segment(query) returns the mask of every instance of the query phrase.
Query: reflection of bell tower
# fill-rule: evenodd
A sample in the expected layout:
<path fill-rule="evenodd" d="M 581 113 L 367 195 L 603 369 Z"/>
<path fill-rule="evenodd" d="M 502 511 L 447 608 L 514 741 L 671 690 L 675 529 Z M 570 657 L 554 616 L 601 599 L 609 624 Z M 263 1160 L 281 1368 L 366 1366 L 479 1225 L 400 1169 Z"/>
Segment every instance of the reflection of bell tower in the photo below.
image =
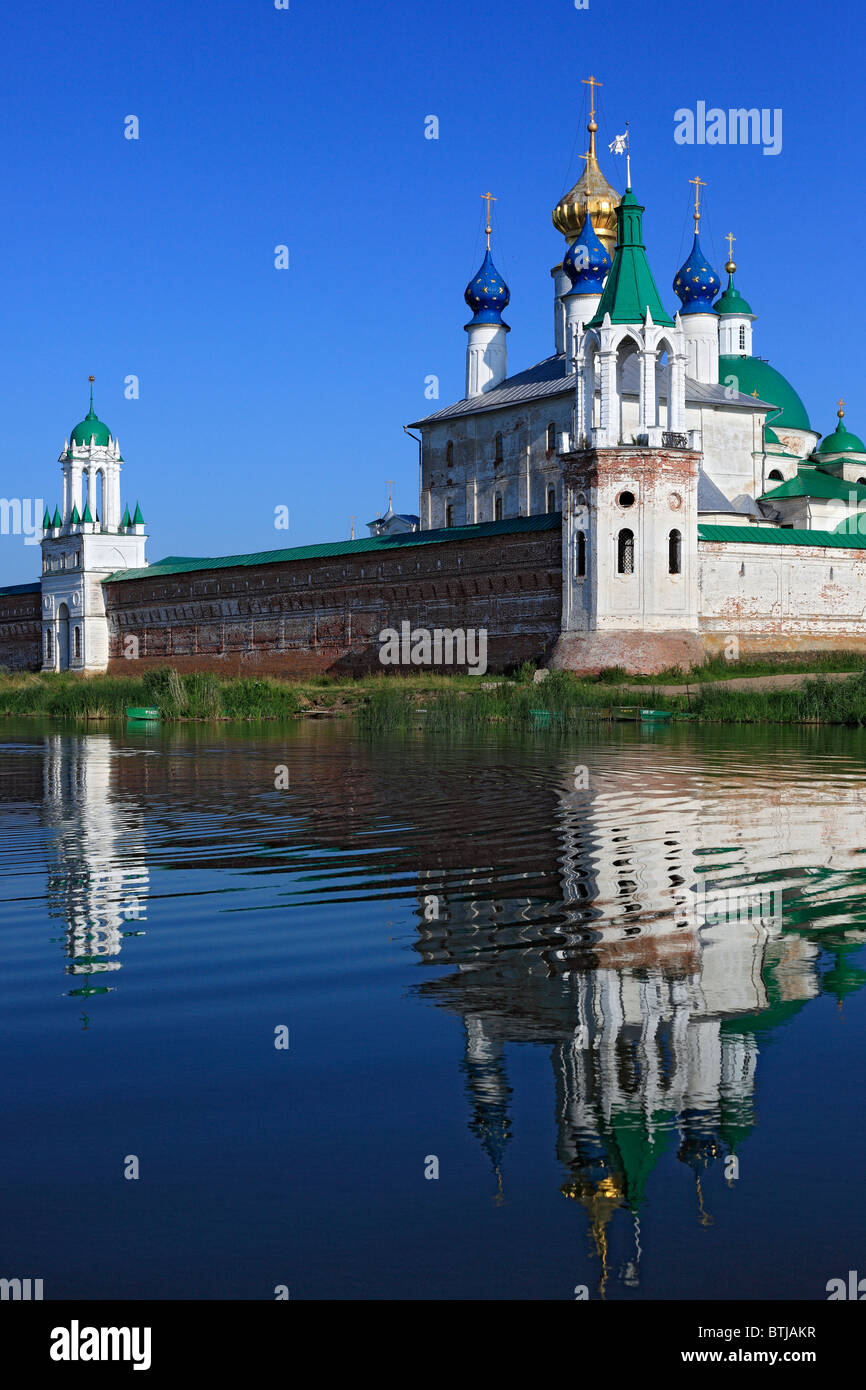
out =
<path fill-rule="evenodd" d="M 119 807 L 112 781 L 115 748 L 108 736 L 52 734 L 45 741 L 43 813 L 48 827 L 56 832 L 50 847 L 48 878 L 50 914 L 64 920 L 68 974 L 88 977 L 71 994 L 107 992 L 92 985 L 89 977 L 121 969 L 119 957 L 124 938 L 141 934 L 149 882 L 142 844 L 141 815 Z"/>
<path fill-rule="evenodd" d="M 506 1145 L 511 1136 L 508 1106 L 511 1093 L 503 1063 L 503 1039 L 487 1019 L 477 1015 L 467 1015 L 465 1020 L 466 1046 L 463 1068 L 467 1077 L 467 1085 L 473 1101 L 473 1116 L 469 1127 L 478 1139 L 490 1159 L 497 1181 L 497 1200 L 502 1201 L 502 1160 Z"/>

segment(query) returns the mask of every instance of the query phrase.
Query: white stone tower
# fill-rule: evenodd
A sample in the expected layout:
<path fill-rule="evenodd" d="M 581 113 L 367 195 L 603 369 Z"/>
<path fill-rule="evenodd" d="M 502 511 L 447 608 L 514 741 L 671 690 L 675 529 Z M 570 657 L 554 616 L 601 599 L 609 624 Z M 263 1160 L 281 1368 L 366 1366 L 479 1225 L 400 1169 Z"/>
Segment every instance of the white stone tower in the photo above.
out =
<path fill-rule="evenodd" d="M 733 234 L 728 234 L 729 258 L 725 268 L 729 278 L 727 287 L 715 306 L 718 317 L 719 355 L 752 356 L 752 324 L 756 318 L 749 305 L 740 294 L 734 283 L 734 274 L 737 268 L 732 255 Z"/>
<path fill-rule="evenodd" d="M 123 463 L 118 441 L 94 413 L 91 376 L 90 410 L 84 420 L 75 427 L 60 456 L 63 478 L 63 507 L 56 507 L 53 517 L 47 509 L 43 521 L 42 558 L 42 670 L 53 671 L 69 669 L 85 672 L 105 671 L 109 661 L 108 631 L 102 580 L 117 570 L 144 567 L 146 539 L 144 522 L 138 503 L 132 516 L 127 505 L 121 516 L 120 474 Z"/>

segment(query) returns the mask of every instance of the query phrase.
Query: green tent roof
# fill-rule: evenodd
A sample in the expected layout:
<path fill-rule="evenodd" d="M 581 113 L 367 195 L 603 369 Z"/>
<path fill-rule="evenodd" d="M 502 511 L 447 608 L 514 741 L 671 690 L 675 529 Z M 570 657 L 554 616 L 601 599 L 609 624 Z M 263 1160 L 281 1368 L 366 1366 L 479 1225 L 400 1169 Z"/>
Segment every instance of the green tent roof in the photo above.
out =
<path fill-rule="evenodd" d="M 82 517 L 82 522 L 92 524 L 93 518 L 89 505 L 89 499 L 85 504 L 84 511 Z"/>
<path fill-rule="evenodd" d="M 62 526 L 62 519 L 58 505 L 57 507 L 56 505 L 51 527 L 58 528 Z"/>
<path fill-rule="evenodd" d="M 648 308 L 654 323 L 673 327 L 673 320 L 664 308 L 648 262 L 642 234 L 642 215 L 645 209 L 638 204 L 631 189 L 627 189 L 616 210 L 617 222 L 617 241 L 612 264 L 596 313 L 588 327 L 600 327 L 608 313 L 612 323 L 640 324 L 644 322 Z"/>
<path fill-rule="evenodd" d="M 132 521 L 132 525 L 144 525 L 144 520 L 139 503 L 137 501 Z"/>
<path fill-rule="evenodd" d="M 780 426 L 794 429 L 811 430 L 807 413 L 801 398 L 787 380 L 777 370 L 761 359 L 744 355 L 722 354 L 719 358 L 719 382 L 724 385 L 728 384 L 728 378 L 734 378 L 737 390 L 742 394 L 753 395 L 776 406 L 779 412 L 771 419 L 774 429 Z"/>

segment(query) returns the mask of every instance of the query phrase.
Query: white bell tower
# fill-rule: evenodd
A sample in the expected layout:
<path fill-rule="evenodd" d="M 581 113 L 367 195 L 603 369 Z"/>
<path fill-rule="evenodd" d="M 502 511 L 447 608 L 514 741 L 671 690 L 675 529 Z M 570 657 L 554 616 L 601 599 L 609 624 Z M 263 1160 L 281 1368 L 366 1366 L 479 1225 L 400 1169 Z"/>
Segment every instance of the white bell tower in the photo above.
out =
<path fill-rule="evenodd" d="M 94 412 L 91 375 L 90 408 L 84 420 L 74 428 L 59 458 L 63 479 L 63 505 L 43 517 L 42 562 L 42 669 L 47 671 L 74 670 L 93 673 L 107 669 L 109 657 L 108 624 L 104 606 L 103 581 L 107 575 L 123 569 L 144 567 L 146 539 L 144 522 L 138 502 L 131 517 L 128 505 L 121 516 L 120 472 L 124 461 L 116 438 Z"/>

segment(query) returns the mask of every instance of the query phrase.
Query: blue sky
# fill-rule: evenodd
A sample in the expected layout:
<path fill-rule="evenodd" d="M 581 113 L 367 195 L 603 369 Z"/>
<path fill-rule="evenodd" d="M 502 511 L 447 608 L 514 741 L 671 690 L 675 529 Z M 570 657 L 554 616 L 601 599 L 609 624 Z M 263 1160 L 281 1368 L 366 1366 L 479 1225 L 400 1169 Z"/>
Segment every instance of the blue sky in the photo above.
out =
<path fill-rule="evenodd" d="M 140 499 L 150 534 L 149 556 L 229 553 L 341 538 L 380 512 L 390 477 L 398 510 L 417 507 L 417 450 L 401 426 L 463 395 L 465 287 L 483 255 L 481 192 L 495 192 L 495 259 L 511 287 L 509 367 L 516 371 L 553 351 L 551 268 L 564 249 L 549 213 L 583 166 L 586 75 L 600 76 L 602 168 L 616 186 L 624 186 L 623 161 L 607 154 L 606 143 L 630 121 L 633 185 L 644 206 L 649 256 L 666 305 L 676 307 L 670 283 L 690 245 L 690 177 L 706 179 L 704 245 L 719 270 L 725 259 L 724 233 L 735 232 L 738 285 L 758 315 L 753 348 L 791 378 L 818 429 L 833 428 L 836 397 L 845 396 L 851 428 L 866 431 L 866 397 L 860 336 L 863 319 L 860 59 L 866 23 L 855 6 L 733 2 L 713 11 L 681 3 L 593 0 L 581 11 L 569 0 L 415 3 L 294 0 L 286 12 L 269 0 L 47 1 L 3 13 L 4 115 L 0 136 L 4 180 L 2 374 L 6 395 L 4 495 L 59 500 L 62 440 L 86 411 L 88 373 L 95 374 L 97 411 L 121 440 L 125 502 Z M 674 110 L 698 103 L 783 110 L 782 153 L 766 157 L 759 146 L 681 147 L 673 142 Z M 35 578 L 38 553 L 16 536 L 1 536 L 0 583 Z M 439 401 L 424 400 L 427 375 L 440 377 Z M 274 269 L 274 247 L 289 246 L 289 269 Z M 124 399 L 124 379 L 139 376 L 140 399 Z M 124 139 L 124 118 L 139 117 L 140 139 Z M 278 506 L 290 508 L 290 530 L 274 530 Z M 439 140 L 424 139 L 425 116 L 439 119 Z"/>

